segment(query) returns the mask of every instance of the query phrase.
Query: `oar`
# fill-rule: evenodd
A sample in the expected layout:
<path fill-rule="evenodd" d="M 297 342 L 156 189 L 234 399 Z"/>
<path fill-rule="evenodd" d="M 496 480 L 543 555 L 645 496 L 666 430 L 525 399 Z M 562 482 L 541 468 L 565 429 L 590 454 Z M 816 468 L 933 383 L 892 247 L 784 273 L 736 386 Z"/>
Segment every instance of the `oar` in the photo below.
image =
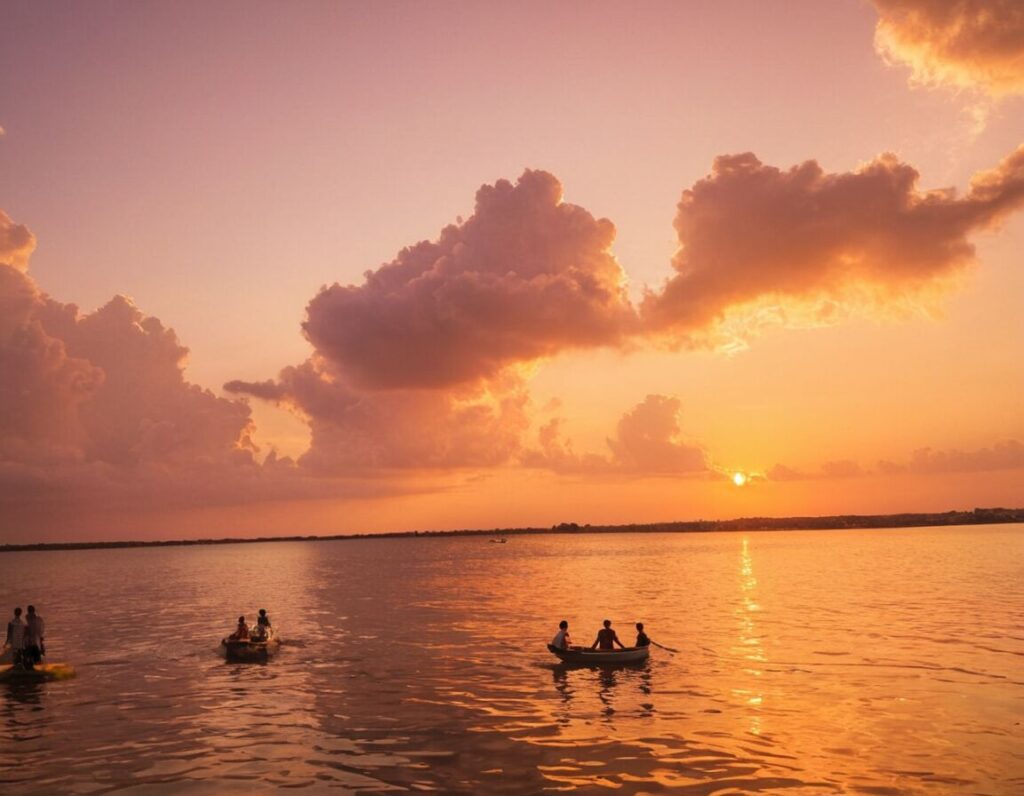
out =
<path fill-rule="evenodd" d="M 679 653 L 679 650 L 662 645 L 655 641 L 651 640 L 651 644 L 671 653 Z"/>

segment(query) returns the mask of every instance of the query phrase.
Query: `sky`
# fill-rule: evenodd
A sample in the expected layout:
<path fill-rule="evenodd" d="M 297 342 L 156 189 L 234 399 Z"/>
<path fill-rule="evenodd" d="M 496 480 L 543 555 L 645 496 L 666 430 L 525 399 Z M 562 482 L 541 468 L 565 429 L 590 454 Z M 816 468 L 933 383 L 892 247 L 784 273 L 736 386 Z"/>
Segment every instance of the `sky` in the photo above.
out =
<path fill-rule="evenodd" d="M 540 3 L 2 3 L 0 92 L 0 543 L 653 522 L 704 518 L 948 510 L 1024 505 L 1024 268 L 1024 8 L 1012 0 L 843 0 L 794 2 Z"/>

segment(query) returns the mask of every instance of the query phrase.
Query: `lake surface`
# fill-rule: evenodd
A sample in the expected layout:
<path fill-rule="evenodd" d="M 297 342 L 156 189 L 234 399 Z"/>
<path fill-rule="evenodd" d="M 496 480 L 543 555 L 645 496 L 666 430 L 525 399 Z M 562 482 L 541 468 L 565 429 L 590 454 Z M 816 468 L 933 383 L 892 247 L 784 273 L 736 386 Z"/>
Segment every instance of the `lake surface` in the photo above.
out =
<path fill-rule="evenodd" d="M 73 662 L 79 674 L 72 681 L 0 686 L 0 789 L 5 793 L 245 793 L 288 786 L 312 792 L 530 793 L 565 790 L 593 793 L 1024 793 L 1024 525 L 901 530 L 513 537 L 504 546 L 476 538 L 398 539 L 0 554 L 0 607 L 35 603 L 46 620 L 49 660 Z M 641 667 L 597 670 L 561 667 L 544 647 L 565 617 L 576 641 L 589 643 L 606 616 L 628 645 L 634 621 L 643 620 L 653 640 L 681 650 L 676 656 L 657 649 Z M 252 617 L 259 606 L 266 607 L 286 644 L 269 664 L 227 664 L 215 650 L 240 613 Z"/>

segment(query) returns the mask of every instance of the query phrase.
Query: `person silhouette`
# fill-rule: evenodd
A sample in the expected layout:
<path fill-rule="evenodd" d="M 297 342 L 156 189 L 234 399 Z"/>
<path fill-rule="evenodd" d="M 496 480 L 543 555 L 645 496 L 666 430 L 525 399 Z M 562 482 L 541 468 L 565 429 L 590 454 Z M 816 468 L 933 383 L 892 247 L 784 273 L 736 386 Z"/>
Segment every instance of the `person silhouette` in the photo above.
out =
<path fill-rule="evenodd" d="M 614 649 L 613 644 L 617 644 L 620 648 L 625 649 L 625 647 L 618 638 L 616 633 L 611 627 L 612 622 L 606 618 L 603 622 L 603 628 L 598 632 L 597 637 L 591 647 L 592 650 L 599 647 L 603 650 L 610 650 Z"/>

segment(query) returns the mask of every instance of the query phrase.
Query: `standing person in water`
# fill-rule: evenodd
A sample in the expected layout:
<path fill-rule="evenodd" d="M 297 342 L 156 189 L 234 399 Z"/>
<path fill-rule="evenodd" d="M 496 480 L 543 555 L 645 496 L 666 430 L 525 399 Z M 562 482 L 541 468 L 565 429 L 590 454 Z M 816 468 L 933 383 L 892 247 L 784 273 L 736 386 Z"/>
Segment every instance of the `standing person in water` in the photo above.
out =
<path fill-rule="evenodd" d="M 603 650 L 610 650 L 614 649 L 613 644 L 617 644 L 621 649 L 626 649 L 624 645 L 619 640 L 616 633 L 611 627 L 612 622 L 606 618 L 603 622 L 603 628 L 598 633 L 595 641 L 590 648 L 595 649 L 599 647 Z"/>
<path fill-rule="evenodd" d="M 568 630 L 568 623 L 566 620 L 562 620 L 559 624 L 559 630 L 551 643 L 552 646 L 558 649 L 568 649 L 570 645 L 570 640 Z"/>
<path fill-rule="evenodd" d="M 11 647 L 12 652 L 12 663 L 16 666 L 21 666 L 23 662 L 22 658 L 24 646 L 25 628 L 25 624 L 21 618 L 22 610 L 20 606 L 15 608 L 13 618 L 8 622 L 5 642 L 5 646 Z"/>
<path fill-rule="evenodd" d="M 644 631 L 644 624 L 641 622 L 637 622 L 635 626 L 637 631 L 637 636 L 635 646 L 638 647 L 643 647 L 651 645 L 651 641 Z"/>
<path fill-rule="evenodd" d="M 45 634 L 45 622 L 36 612 L 34 605 L 28 605 L 24 635 L 24 644 L 23 659 L 25 668 L 31 669 L 37 664 L 41 663 L 45 650 L 44 642 Z"/>

